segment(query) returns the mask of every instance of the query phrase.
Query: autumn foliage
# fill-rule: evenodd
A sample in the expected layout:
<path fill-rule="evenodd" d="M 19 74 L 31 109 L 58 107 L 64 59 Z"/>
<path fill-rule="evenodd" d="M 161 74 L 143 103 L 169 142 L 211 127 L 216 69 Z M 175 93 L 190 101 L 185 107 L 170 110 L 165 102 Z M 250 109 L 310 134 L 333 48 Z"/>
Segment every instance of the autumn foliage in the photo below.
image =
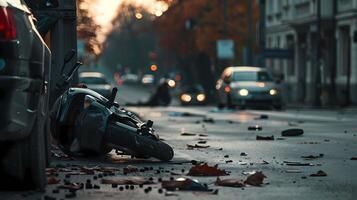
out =
<path fill-rule="evenodd" d="M 224 13 L 223 0 L 196 0 L 192 1 L 176 0 L 166 0 L 170 5 L 169 9 L 161 17 L 157 19 L 157 30 L 159 31 L 161 40 L 160 41 L 161 47 L 170 51 L 182 57 L 194 54 L 197 52 L 203 52 L 213 57 L 216 55 L 216 41 L 220 39 L 231 39 L 235 41 L 236 47 L 236 52 L 237 56 L 241 55 L 242 47 L 246 45 L 249 39 L 255 39 L 255 31 L 259 16 L 258 4 L 253 0 L 237 0 L 233 1 L 227 0 L 226 19 Z M 253 1 L 252 6 L 252 22 L 253 32 L 249 32 L 248 21 L 249 1 Z"/>

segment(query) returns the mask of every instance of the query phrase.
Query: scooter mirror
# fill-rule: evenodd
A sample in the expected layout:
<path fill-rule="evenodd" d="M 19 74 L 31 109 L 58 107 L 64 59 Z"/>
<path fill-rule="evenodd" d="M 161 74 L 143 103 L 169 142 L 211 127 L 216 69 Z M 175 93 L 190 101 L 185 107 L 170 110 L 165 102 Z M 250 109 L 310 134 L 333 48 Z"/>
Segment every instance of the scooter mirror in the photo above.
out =
<path fill-rule="evenodd" d="M 71 61 L 75 55 L 76 54 L 76 50 L 72 49 L 70 51 L 66 53 L 64 61 L 65 64 Z"/>
<path fill-rule="evenodd" d="M 64 72 L 66 64 L 70 62 L 76 54 L 76 50 L 72 49 L 70 51 L 65 54 L 64 61 L 61 71 L 62 76 L 64 76 Z"/>

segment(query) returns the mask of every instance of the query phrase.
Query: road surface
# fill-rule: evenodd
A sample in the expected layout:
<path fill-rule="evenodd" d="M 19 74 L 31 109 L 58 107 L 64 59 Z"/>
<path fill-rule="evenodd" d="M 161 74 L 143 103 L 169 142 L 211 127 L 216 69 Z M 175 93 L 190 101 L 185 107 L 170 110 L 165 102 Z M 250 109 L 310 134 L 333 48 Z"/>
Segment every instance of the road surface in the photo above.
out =
<path fill-rule="evenodd" d="M 57 184 L 49 185 L 44 193 L 31 191 L 17 192 L 0 192 L 0 199 L 64 199 L 68 198 L 85 199 L 202 199 L 309 199 L 337 200 L 357 199 L 357 161 L 350 158 L 357 157 L 357 110 L 339 111 L 315 110 L 288 110 L 284 111 L 244 110 L 218 110 L 213 107 L 173 107 L 144 108 L 132 107 L 128 109 L 138 112 L 142 118 L 153 120 L 158 134 L 175 149 L 175 157 L 171 163 L 163 163 L 153 160 L 145 160 L 133 159 L 127 156 L 119 156 L 113 151 L 109 156 L 96 158 L 76 158 L 69 160 L 55 159 L 49 172 L 56 167 L 58 176 L 54 177 L 61 182 Z M 250 172 L 262 171 L 266 178 L 260 187 L 248 186 L 241 188 L 220 187 L 214 184 L 217 177 L 195 177 L 187 176 L 192 160 L 205 162 L 212 166 L 217 164 L 219 168 L 230 172 L 230 176 L 222 176 L 221 179 L 230 179 L 235 178 L 245 180 Z M 170 177 L 177 178 L 183 177 L 196 179 L 218 193 L 206 192 L 187 192 L 177 191 L 173 192 L 161 191 L 161 179 L 169 181 Z M 124 189 L 120 191 L 120 186 L 100 184 L 102 179 L 126 179 L 132 177 L 141 177 L 152 178 L 154 185 Z M 100 188 L 94 189 L 82 189 L 72 193 L 65 189 L 56 189 L 67 181 L 86 184 L 87 180 Z M 292 128 L 299 128 L 304 130 L 304 134 L 299 137 L 281 137 L 281 131 Z M 95 175 L 87 175 L 79 173 L 82 166 L 89 167 L 96 167 L 102 171 L 95 171 Z M 194 145 L 200 141 L 206 141 L 208 148 L 196 149 L 188 149 L 187 144 Z M 123 173 L 123 169 L 129 167 L 136 167 L 142 171 L 127 174 Z M 274 136 L 274 141 L 259 141 L 255 139 L 259 136 Z M 321 170 L 328 175 L 324 177 L 315 177 L 309 176 Z M 310 166 L 288 166 L 286 162 L 299 162 Z M 248 126 L 262 126 L 262 131 L 249 131 Z M 111 167 L 110 173 L 105 173 L 103 178 L 103 167 Z M 318 158 L 308 160 L 301 157 L 314 155 Z M 195 136 L 181 136 L 182 132 L 196 134 Z M 260 115 L 265 115 L 269 119 L 260 119 Z M 150 192 L 148 187 L 153 188 Z"/>

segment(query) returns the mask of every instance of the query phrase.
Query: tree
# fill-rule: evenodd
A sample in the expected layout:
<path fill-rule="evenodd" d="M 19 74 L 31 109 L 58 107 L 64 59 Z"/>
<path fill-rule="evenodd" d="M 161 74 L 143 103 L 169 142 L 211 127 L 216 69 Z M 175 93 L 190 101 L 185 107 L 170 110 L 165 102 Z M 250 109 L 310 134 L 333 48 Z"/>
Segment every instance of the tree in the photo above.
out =
<path fill-rule="evenodd" d="M 107 38 L 103 46 L 103 51 L 101 59 L 105 65 L 115 69 L 116 71 L 118 65 L 127 68 L 129 68 L 133 71 L 146 71 L 150 65 L 149 53 L 156 50 L 157 37 L 153 30 L 152 19 L 153 15 L 149 13 L 145 8 L 136 4 L 128 3 L 122 3 L 118 9 L 117 16 L 112 21 L 113 25 L 113 29 Z"/>
<path fill-rule="evenodd" d="M 214 58 L 216 51 L 216 41 L 220 39 L 228 38 L 235 41 L 237 58 L 241 58 L 242 47 L 247 44 L 251 36 L 255 36 L 255 32 L 249 32 L 247 16 L 249 1 L 254 1 L 253 6 L 253 19 L 252 21 L 254 29 L 259 17 L 259 12 L 257 3 L 253 0 L 236 0 L 234 1 L 226 0 L 227 6 L 227 19 L 225 23 L 223 11 L 224 11 L 222 0 L 197 0 L 193 1 L 171 0 L 163 0 L 171 4 L 168 10 L 162 17 L 157 19 L 157 30 L 159 30 L 160 36 L 160 43 L 163 48 L 174 52 L 179 56 L 184 57 L 199 52 L 203 52 L 208 54 Z M 225 34 L 225 24 L 227 28 Z"/>
<path fill-rule="evenodd" d="M 232 39 L 235 43 L 235 50 L 236 58 L 233 64 L 240 64 L 242 60 L 242 51 L 244 47 L 249 45 L 255 35 L 255 28 L 259 18 L 259 14 L 258 5 L 255 0 L 198 0 L 191 1 L 183 0 L 163 0 L 170 5 L 168 10 L 161 17 L 156 20 L 156 25 L 160 38 L 160 46 L 164 49 L 176 55 L 176 59 L 179 66 L 185 66 L 186 76 L 188 76 L 189 84 L 197 82 L 203 85 L 207 94 L 214 96 L 214 81 L 222 69 L 221 65 L 213 71 L 211 71 L 212 60 L 217 66 L 218 60 L 216 57 L 216 42 L 220 39 Z M 247 23 L 249 22 L 248 13 L 250 9 L 249 5 L 252 5 L 251 26 Z M 220 64 L 225 67 L 233 62 Z"/>
<path fill-rule="evenodd" d="M 92 14 L 91 16 L 88 10 L 88 4 L 91 3 L 91 0 L 78 0 L 77 22 L 77 30 L 78 38 L 84 41 L 85 43 L 85 48 L 87 52 L 95 55 L 98 56 L 101 51 L 101 43 L 98 41 L 97 32 L 100 28 L 100 26 L 95 23 Z"/>

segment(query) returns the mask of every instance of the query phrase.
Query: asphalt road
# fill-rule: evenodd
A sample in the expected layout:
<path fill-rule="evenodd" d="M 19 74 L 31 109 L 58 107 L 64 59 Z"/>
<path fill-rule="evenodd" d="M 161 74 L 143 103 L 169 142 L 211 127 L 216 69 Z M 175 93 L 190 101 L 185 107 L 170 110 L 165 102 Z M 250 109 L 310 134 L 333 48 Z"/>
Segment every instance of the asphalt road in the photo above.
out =
<path fill-rule="evenodd" d="M 58 158 L 53 161 L 51 170 L 56 169 L 58 184 L 49 185 L 44 193 L 31 191 L 17 192 L 0 192 L 0 199 L 49 199 L 53 198 L 60 199 L 70 198 L 70 192 L 65 189 L 56 190 L 67 180 L 72 182 L 85 183 L 89 181 L 100 188 L 94 189 L 84 189 L 78 190 L 73 198 L 78 199 L 245 199 L 344 199 L 357 199 L 357 161 L 350 158 L 357 157 L 357 111 L 353 110 L 342 111 L 308 110 L 265 111 L 261 110 L 229 110 L 219 111 L 212 107 L 173 107 L 145 108 L 131 107 L 130 109 L 140 114 L 143 118 L 153 120 L 158 134 L 175 149 L 175 156 L 173 161 L 169 163 L 163 163 L 153 160 L 145 160 L 133 159 L 127 156 L 119 156 L 112 152 L 109 156 L 96 158 L 75 158 L 69 161 Z M 260 187 L 248 186 L 241 188 L 220 187 L 214 184 L 216 177 L 195 177 L 187 176 L 187 172 L 192 167 L 191 160 L 202 161 L 212 166 L 218 164 L 219 168 L 229 171 L 230 175 L 221 177 L 221 179 L 230 179 L 235 178 L 245 180 L 250 172 L 257 171 L 262 171 L 267 178 Z M 161 187 L 159 178 L 169 181 L 170 177 L 176 178 L 183 177 L 196 179 L 202 183 L 206 183 L 212 190 L 218 190 L 218 195 L 211 192 L 185 192 L 177 191 L 173 192 L 159 191 Z M 156 184 L 142 187 L 135 186 L 133 190 L 107 185 L 101 184 L 101 179 L 127 179 L 132 177 L 151 177 Z M 304 134 L 299 137 L 281 137 L 281 131 L 291 128 L 300 128 L 304 130 Z M 98 167 L 93 176 L 79 173 L 82 166 L 89 167 Z M 206 141 L 208 148 L 196 149 L 188 149 L 186 144 L 195 145 L 200 141 Z M 123 174 L 123 169 L 130 165 L 145 171 Z M 257 135 L 262 136 L 274 136 L 274 141 L 256 141 Z M 313 177 L 309 176 L 320 170 L 324 171 L 328 175 L 324 177 Z M 262 126 L 262 131 L 249 131 L 247 127 L 257 125 Z M 286 162 L 299 162 L 310 166 L 288 166 Z M 311 155 L 319 158 L 308 160 L 301 157 Z M 182 136 L 181 132 L 198 134 L 194 136 Z M 110 167 L 110 173 L 105 173 L 102 178 L 104 167 Z M 262 114 L 267 115 L 269 119 L 259 119 Z M 149 186 L 152 190 L 148 191 Z"/>

